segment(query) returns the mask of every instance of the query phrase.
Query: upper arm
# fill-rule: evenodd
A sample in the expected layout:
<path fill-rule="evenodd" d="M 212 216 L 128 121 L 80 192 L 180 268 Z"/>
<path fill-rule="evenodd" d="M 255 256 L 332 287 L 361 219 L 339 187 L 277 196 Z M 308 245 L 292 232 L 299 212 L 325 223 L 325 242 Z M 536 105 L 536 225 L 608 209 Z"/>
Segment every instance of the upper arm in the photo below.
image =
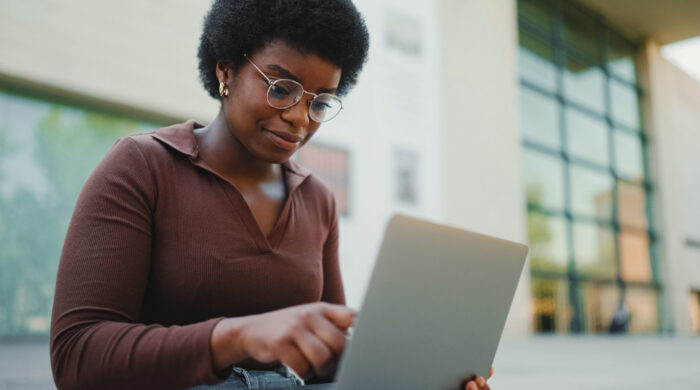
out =
<path fill-rule="evenodd" d="M 58 271 L 54 309 L 55 319 L 61 325 L 62 314 L 71 312 L 73 317 L 82 310 L 99 311 L 104 317 L 130 321 L 135 321 L 139 311 L 148 274 L 150 256 L 151 228 L 155 187 L 145 159 L 134 140 L 125 137 L 117 142 L 87 180 L 77 201 L 65 240 Z"/>

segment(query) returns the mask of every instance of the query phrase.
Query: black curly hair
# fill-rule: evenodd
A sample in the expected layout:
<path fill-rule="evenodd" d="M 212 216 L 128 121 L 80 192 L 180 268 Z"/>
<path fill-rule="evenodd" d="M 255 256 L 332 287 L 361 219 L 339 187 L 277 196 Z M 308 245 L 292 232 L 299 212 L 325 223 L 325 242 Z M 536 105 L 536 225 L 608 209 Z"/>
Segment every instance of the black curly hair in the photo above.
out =
<path fill-rule="evenodd" d="M 278 40 L 303 53 L 312 53 L 335 65 L 342 70 L 337 93 L 342 96 L 355 84 L 360 71 L 366 60 L 369 46 L 369 35 L 363 18 L 350 0 L 215 0 L 205 18 L 198 51 L 200 78 L 205 88 L 213 98 L 220 99 L 215 67 L 219 60 L 232 61 L 234 73 L 238 70 L 243 60 L 243 54 L 252 52 L 274 41 Z"/>

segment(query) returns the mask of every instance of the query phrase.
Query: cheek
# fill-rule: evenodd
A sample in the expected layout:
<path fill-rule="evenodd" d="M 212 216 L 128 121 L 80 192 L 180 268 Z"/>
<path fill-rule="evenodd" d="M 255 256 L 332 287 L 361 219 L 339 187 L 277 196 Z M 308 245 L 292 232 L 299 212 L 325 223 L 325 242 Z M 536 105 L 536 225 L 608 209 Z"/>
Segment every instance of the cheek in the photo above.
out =
<path fill-rule="evenodd" d="M 322 124 L 311 121 L 308 123 L 310 123 L 307 129 L 308 132 L 306 137 L 303 143 L 305 145 L 313 136 L 317 131 L 321 125 Z"/>

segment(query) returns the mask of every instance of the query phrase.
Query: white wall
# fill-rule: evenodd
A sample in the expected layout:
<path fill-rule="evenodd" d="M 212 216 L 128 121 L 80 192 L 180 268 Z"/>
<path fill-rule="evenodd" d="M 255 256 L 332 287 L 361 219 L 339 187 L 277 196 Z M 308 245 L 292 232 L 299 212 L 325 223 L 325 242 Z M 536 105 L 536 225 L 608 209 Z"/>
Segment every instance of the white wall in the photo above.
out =
<path fill-rule="evenodd" d="M 341 220 L 341 234 L 340 252 L 348 305 L 358 308 L 361 304 L 380 244 L 385 226 L 392 213 L 397 211 L 439 220 L 441 210 L 440 137 L 438 110 L 439 99 L 437 7 L 432 0 L 411 1 L 385 0 L 379 1 L 357 0 L 356 5 L 366 18 L 371 38 L 369 60 L 357 86 L 346 100 L 346 110 L 335 120 L 324 125 L 323 131 L 317 134 L 317 141 L 346 148 L 351 154 L 351 214 Z M 409 151 L 417 160 L 416 185 L 417 203 L 408 205 L 397 200 L 396 171 L 400 162 L 395 158 L 396 150 Z M 407 34 L 409 38 L 414 38 L 421 49 L 420 55 L 411 55 L 387 43 L 390 28 L 402 30 L 396 20 L 406 20 L 413 23 Z"/>
<path fill-rule="evenodd" d="M 686 239 L 697 240 L 700 236 L 700 203 L 696 202 L 700 190 L 700 83 L 689 76 L 662 57 L 660 47 L 651 40 L 645 46 L 645 54 L 648 85 L 647 90 L 649 97 L 646 102 L 647 123 L 650 136 L 651 156 L 655 187 L 657 191 L 656 208 L 660 241 L 661 268 L 666 304 L 669 309 L 666 314 L 665 325 L 669 331 L 674 326 L 679 335 L 690 333 L 690 320 L 688 306 L 690 288 L 700 289 L 700 250 L 686 244 Z"/>
<path fill-rule="evenodd" d="M 80 0 L 10 0 L 3 2 L 0 18 L 0 72 L 46 85 L 63 89 L 180 118 L 194 118 L 204 121 L 214 117 L 218 109 L 218 102 L 208 96 L 199 84 L 196 55 L 202 20 L 209 5 L 208 1 L 173 0 L 166 2 L 147 0 L 98 1 Z"/>

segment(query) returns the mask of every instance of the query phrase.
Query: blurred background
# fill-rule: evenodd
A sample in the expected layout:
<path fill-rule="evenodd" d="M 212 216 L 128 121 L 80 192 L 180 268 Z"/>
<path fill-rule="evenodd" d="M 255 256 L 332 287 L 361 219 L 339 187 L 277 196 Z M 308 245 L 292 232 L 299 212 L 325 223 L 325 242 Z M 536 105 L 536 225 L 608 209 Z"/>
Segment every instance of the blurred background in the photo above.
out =
<path fill-rule="evenodd" d="M 398 211 L 531 245 L 529 263 L 518 288 L 499 353 L 494 387 L 545 388 L 618 388 L 676 384 L 675 388 L 698 388 L 697 352 L 700 346 L 700 125 L 700 0 L 354 0 L 367 21 L 372 41 L 369 60 L 356 88 L 346 97 L 344 113 L 324 127 L 295 158 L 331 184 L 341 212 L 341 264 L 349 305 L 359 309 L 387 219 Z M 196 54 L 202 21 L 209 1 L 172 1 L 3 0 L 0 15 L 0 388 L 52 388 L 48 355 L 48 333 L 56 272 L 63 239 L 76 199 L 85 179 L 117 138 L 194 118 L 204 125 L 218 114 L 218 102 L 207 95 L 199 83 Z"/>

